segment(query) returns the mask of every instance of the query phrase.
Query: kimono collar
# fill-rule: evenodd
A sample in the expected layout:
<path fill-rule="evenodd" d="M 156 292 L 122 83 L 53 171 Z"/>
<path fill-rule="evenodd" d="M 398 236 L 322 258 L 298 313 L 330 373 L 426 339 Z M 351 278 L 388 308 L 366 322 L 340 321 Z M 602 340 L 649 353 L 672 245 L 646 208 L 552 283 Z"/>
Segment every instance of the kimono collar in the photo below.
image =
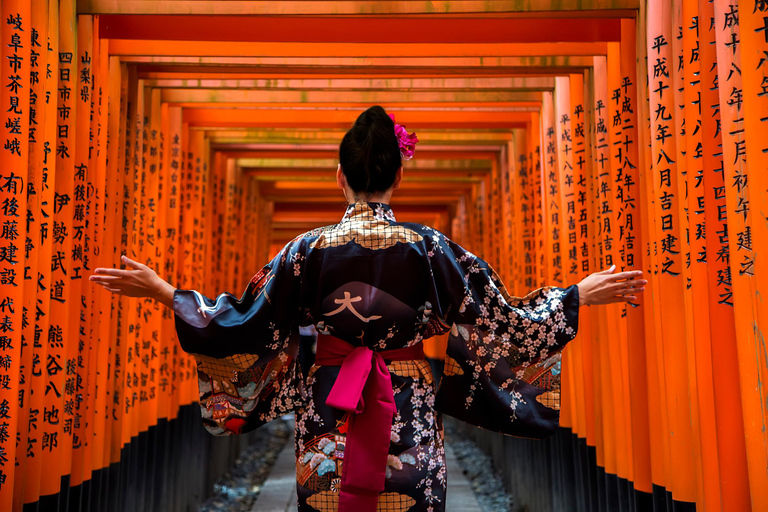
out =
<path fill-rule="evenodd" d="M 345 213 L 341 221 L 343 223 L 353 220 L 357 221 L 370 220 L 375 220 L 396 222 L 395 216 L 389 204 L 377 202 L 358 202 L 348 205 Z"/>

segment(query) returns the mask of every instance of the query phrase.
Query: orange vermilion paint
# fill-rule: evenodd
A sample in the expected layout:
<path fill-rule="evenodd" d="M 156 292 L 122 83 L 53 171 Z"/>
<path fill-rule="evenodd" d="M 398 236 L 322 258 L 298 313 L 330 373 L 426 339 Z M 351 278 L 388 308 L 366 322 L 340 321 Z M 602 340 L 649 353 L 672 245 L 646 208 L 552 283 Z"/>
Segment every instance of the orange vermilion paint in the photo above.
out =
<path fill-rule="evenodd" d="M 316 226 L 337 222 L 343 202 L 334 180 L 339 139 L 363 108 L 379 102 L 423 140 L 393 201 L 398 220 L 429 224 L 488 260 L 516 297 L 542 285 L 568 285 L 616 263 L 618 270 L 642 268 L 649 283 L 636 308 L 624 304 L 580 309 L 579 336 L 562 352 L 561 425 L 595 449 L 598 466 L 644 493 L 661 490 L 702 510 L 764 510 L 768 505 L 766 410 L 764 338 L 767 228 L 759 219 L 766 206 L 764 123 L 768 122 L 766 11 L 760 2 L 737 6 L 732 0 L 653 0 L 623 9 L 550 10 L 553 2 L 534 2 L 536 13 L 502 11 L 486 2 L 441 2 L 430 15 L 422 3 L 313 3 L 312 12 L 326 17 L 303 16 L 298 2 L 280 2 L 278 18 L 265 18 L 260 2 L 249 17 L 157 15 L 170 9 L 202 9 L 207 5 L 84 2 L 42 0 L 2 2 L 2 104 L 7 116 L 0 144 L 0 210 L 4 233 L 17 229 L 15 257 L 6 235 L 0 246 L 0 325 L 12 325 L 0 347 L 0 508 L 17 511 L 45 496 L 55 500 L 64 475 L 73 486 L 92 480 L 95 471 L 120 462 L 122 449 L 162 419 L 173 420 L 199 397 L 195 361 L 177 345 L 173 312 L 149 300 L 119 297 L 81 280 L 95 267 L 121 267 L 120 254 L 149 265 L 175 286 L 213 296 L 226 290 L 239 295 L 250 277 L 291 238 Z M 444 358 L 446 335 L 424 341 L 428 357 Z M 130 8 L 145 15 L 99 15 Z M 222 14 L 243 9 L 221 1 Z M 13 189 L 10 172 L 27 184 Z M 22 57 L 19 69 L 11 68 L 14 54 Z"/>

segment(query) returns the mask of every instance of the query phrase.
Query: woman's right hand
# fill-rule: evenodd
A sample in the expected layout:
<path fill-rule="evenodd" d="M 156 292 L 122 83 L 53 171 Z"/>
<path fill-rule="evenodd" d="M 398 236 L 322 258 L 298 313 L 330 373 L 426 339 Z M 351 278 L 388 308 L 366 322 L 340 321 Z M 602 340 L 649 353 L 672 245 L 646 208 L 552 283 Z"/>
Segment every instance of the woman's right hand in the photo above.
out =
<path fill-rule="evenodd" d="M 642 279 L 642 270 L 637 270 L 614 273 L 615 264 L 608 269 L 591 274 L 585 278 L 577 285 L 579 290 L 579 305 L 594 305 L 636 301 L 636 294 L 644 291 L 647 281 Z"/>
<path fill-rule="evenodd" d="M 110 292 L 131 297 L 147 297 L 152 298 L 172 308 L 175 288 L 157 275 L 155 271 L 150 268 L 123 255 L 120 260 L 130 268 L 126 269 L 112 268 L 96 268 L 93 275 L 89 276 L 89 280 L 100 285 Z"/>

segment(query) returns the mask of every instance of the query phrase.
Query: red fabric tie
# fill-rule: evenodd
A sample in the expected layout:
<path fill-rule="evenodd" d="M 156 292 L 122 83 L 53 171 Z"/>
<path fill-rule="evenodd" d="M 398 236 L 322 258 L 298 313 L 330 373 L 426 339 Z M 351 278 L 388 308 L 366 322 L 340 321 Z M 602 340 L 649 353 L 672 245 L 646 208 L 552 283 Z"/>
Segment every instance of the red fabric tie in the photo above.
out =
<path fill-rule="evenodd" d="M 329 406 L 350 412 L 349 422 L 344 453 L 342 477 L 338 512 L 376 512 L 378 496 L 384 490 L 386 465 L 389 449 L 392 423 L 396 410 L 390 374 L 385 361 L 424 360 L 422 343 L 408 348 L 380 351 L 373 351 L 366 347 L 356 347 L 338 338 L 328 335 L 319 335 L 317 346 L 316 364 L 322 366 L 341 366 L 340 371 L 326 401 Z"/>

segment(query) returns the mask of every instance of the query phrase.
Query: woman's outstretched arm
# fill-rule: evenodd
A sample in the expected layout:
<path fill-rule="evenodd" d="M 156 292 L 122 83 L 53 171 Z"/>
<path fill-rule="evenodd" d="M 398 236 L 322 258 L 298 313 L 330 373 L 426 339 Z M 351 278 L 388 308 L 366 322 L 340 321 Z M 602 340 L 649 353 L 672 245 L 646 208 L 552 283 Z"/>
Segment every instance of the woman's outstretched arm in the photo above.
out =
<path fill-rule="evenodd" d="M 301 287 L 308 245 L 297 238 L 289 244 L 250 280 L 240 298 L 225 292 L 211 299 L 194 290 L 177 289 L 162 279 L 150 268 L 124 256 L 120 259 L 128 269 L 99 268 L 88 278 L 111 292 L 127 296 L 152 298 L 172 309 L 174 325 L 180 348 L 195 358 L 200 396 L 201 412 L 204 426 L 212 435 L 227 435 L 247 432 L 293 410 L 301 401 L 301 387 L 296 366 L 298 351 L 298 318 L 302 310 Z"/>
<path fill-rule="evenodd" d="M 103 268 L 96 268 L 89 280 L 101 285 L 107 290 L 111 292 L 133 297 L 146 297 L 154 299 L 170 308 L 173 308 L 173 299 L 175 288 L 157 275 L 155 271 L 150 268 L 123 255 L 120 259 L 131 269 Z"/>

